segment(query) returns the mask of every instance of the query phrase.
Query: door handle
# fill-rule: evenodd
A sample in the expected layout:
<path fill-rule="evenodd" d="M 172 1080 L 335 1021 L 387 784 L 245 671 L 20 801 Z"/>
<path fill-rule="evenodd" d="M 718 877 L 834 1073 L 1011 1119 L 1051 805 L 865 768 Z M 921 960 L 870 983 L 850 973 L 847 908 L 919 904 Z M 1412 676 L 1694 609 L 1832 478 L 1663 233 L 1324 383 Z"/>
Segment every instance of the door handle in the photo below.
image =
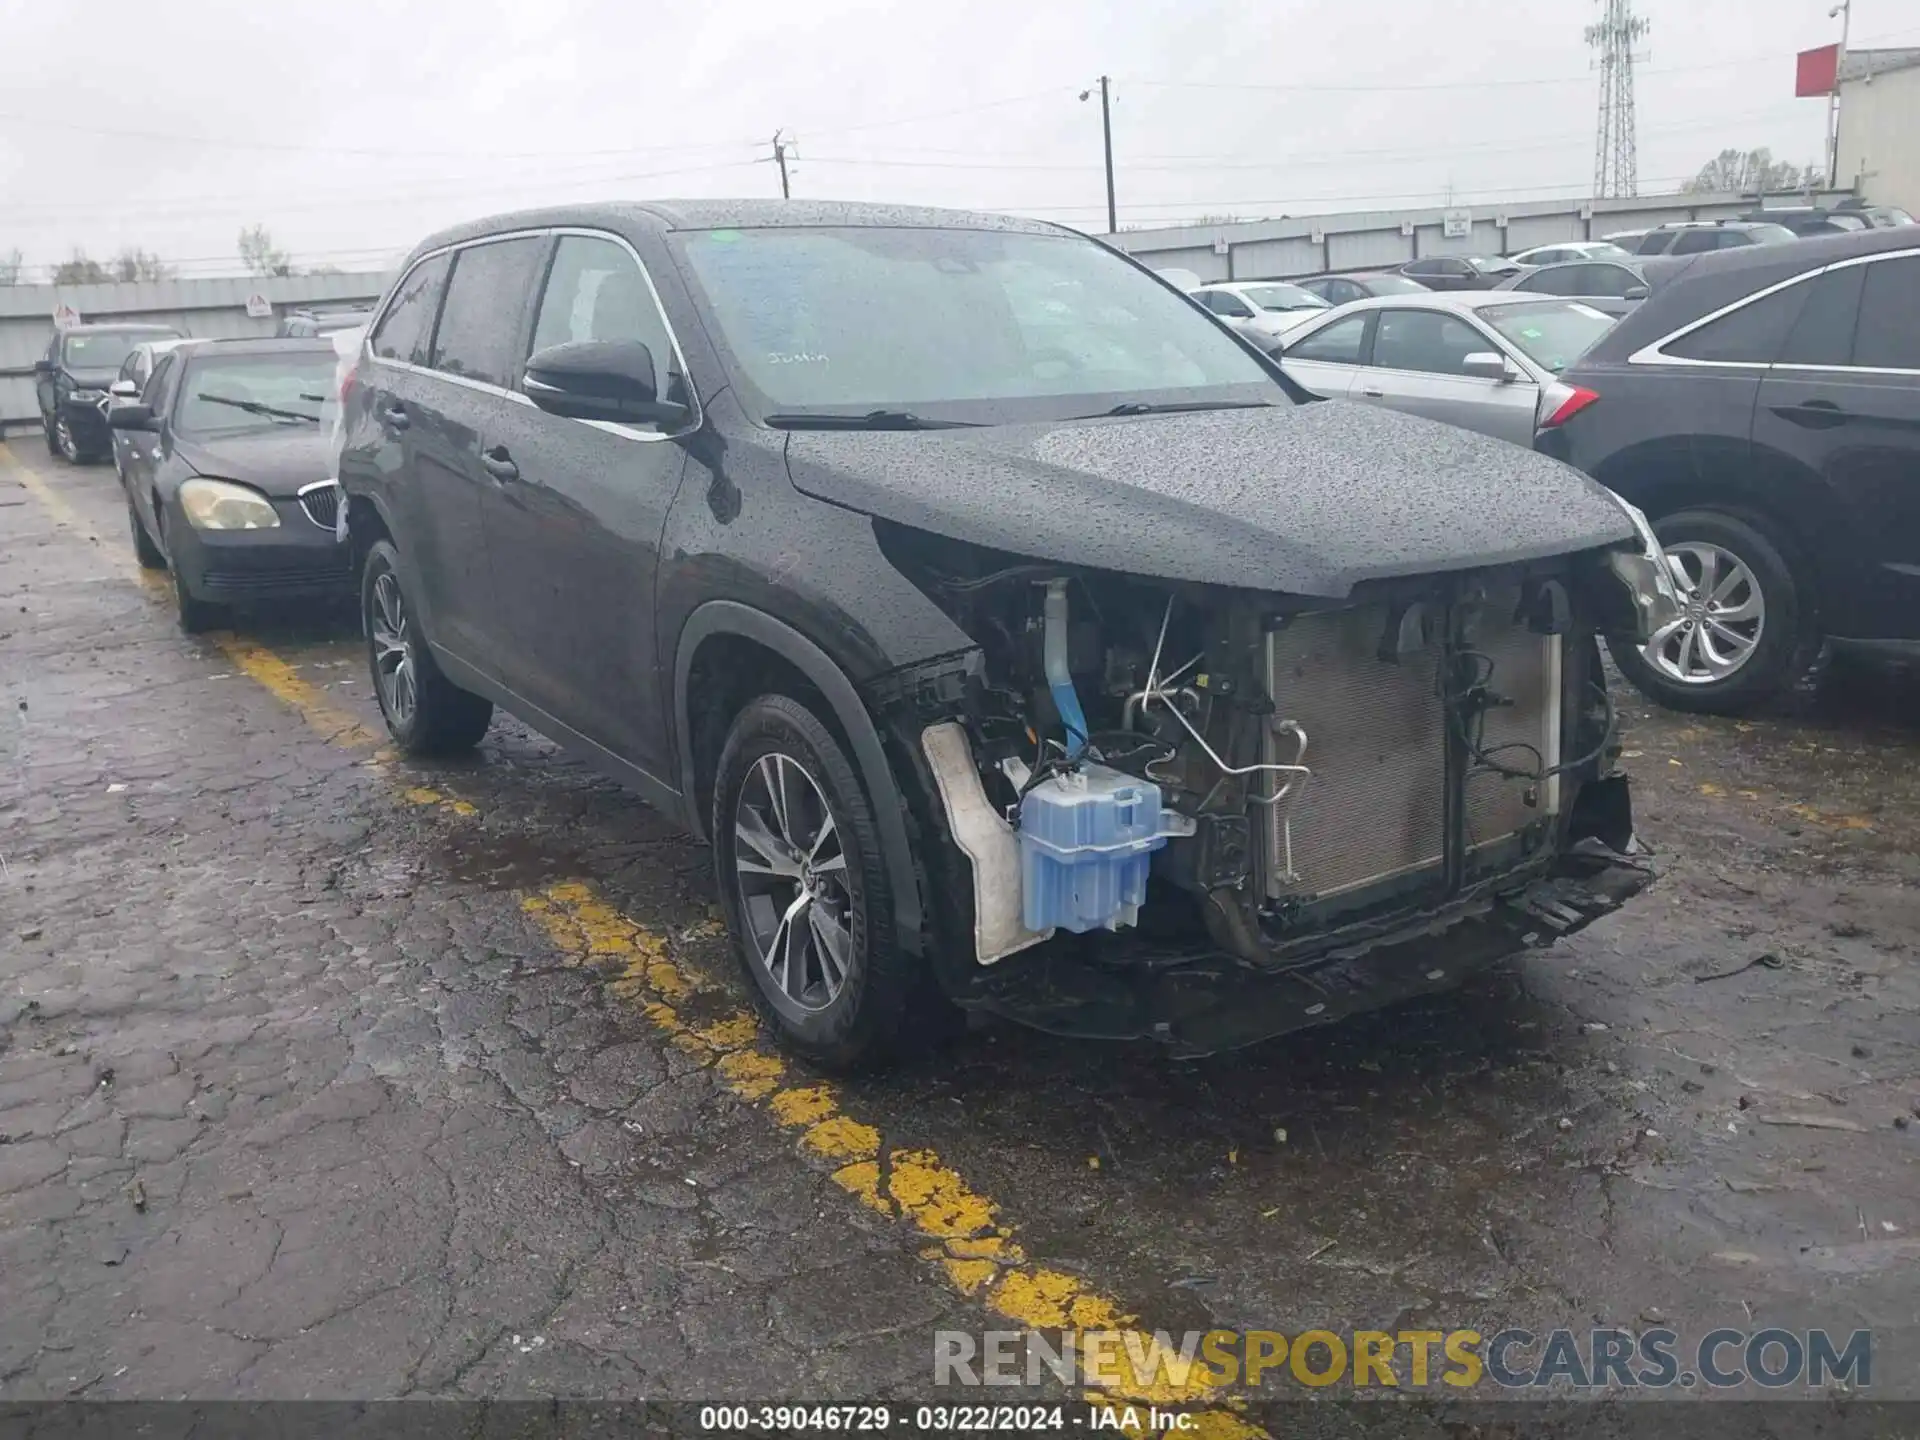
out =
<path fill-rule="evenodd" d="M 409 428 L 410 418 L 403 405 L 396 402 L 382 410 L 382 419 L 389 428 L 397 431 Z"/>
<path fill-rule="evenodd" d="M 1849 418 L 1848 413 L 1834 402 L 1823 400 L 1809 400 L 1799 404 L 1772 407 L 1775 414 L 1793 424 L 1812 429 L 1830 428 L 1844 424 Z"/>
<path fill-rule="evenodd" d="M 503 484 L 518 481 L 520 473 L 516 463 L 504 446 L 497 445 L 481 451 L 482 465 L 495 480 Z"/>

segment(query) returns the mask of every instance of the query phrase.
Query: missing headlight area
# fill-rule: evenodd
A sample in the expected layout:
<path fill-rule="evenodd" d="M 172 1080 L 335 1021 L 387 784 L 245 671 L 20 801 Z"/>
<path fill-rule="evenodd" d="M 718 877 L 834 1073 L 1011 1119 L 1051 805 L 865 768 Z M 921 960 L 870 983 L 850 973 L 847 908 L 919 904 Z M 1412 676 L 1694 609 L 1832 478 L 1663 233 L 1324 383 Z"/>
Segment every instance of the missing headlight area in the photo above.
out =
<path fill-rule="evenodd" d="M 1329 966 L 1396 946 L 1424 982 L 1458 978 L 1452 955 L 1466 947 L 1483 959 L 1555 938 L 1614 907 L 1617 897 L 1569 890 L 1609 867 L 1633 872 L 1621 898 L 1646 882 L 1616 780 L 1604 805 L 1578 803 L 1584 789 L 1608 779 L 1617 749 L 1615 718 L 1598 664 L 1588 597 L 1600 595 L 1624 612 L 1606 553 L 1385 583 L 1334 604 L 1071 570 L 895 534 L 893 557 L 981 646 L 943 685 L 921 685 L 905 725 L 925 760 L 970 901 L 969 961 L 1001 975 L 1024 968 L 1058 983 L 1063 954 L 1111 974 L 1168 976 L 1197 965 L 1255 975 L 1330 976 Z"/>

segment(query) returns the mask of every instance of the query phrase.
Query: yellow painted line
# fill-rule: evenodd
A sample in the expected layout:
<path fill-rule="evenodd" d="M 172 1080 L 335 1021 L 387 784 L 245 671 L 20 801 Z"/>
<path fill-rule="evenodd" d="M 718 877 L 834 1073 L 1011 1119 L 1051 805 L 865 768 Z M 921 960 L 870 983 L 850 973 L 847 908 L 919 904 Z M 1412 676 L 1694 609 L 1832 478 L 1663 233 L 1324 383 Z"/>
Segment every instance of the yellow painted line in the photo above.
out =
<path fill-rule="evenodd" d="M 567 880 L 522 899 L 522 910 L 547 933 L 566 964 L 602 974 L 613 996 L 629 1003 L 672 1045 L 709 1066 L 724 1089 L 767 1114 L 854 1199 L 878 1213 L 911 1226 L 925 1242 L 920 1253 L 950 1285 L 1001 1319 L 1035 1330 L 1112 1330 L 1124 1336 L 1109 1370 L 1093 1378 L 1099 1400 L 1167 1405 L 1232 1403 L 1201 1364 L 1189 1367 L 1138 1327 L 1138 1320 L 1082 1277 L 1039 1264 L 1027 1255 L 997 1203 L 979 1192 L 931 1149 L 889 1146 L 878 1129 L 845 1112 L 838 1086 L 798 1072 L 764 1041 L 758 1020 L 734 1007 L 715 1019 L 694 1020 L 683 1011 L 690 998 L 715 988 L 672 958 L 667 940 L 620 912 L 587 883 Z M 217 641 L 235 664 L 331 742 L 348 745 L 379 744 L 381 739 L 264 647 L 234 636 Z M 1227 1409 L 1202 1413 L 1183 1434 L 1206 1440 L 1246 1440 L 1266 1433 Z M 409 803 L 472 815 L 475 807 L 438 789 L 411 785 L 400 793 Z M 27 487 L 55 513 L 80 519 L 36 477 Z"/>

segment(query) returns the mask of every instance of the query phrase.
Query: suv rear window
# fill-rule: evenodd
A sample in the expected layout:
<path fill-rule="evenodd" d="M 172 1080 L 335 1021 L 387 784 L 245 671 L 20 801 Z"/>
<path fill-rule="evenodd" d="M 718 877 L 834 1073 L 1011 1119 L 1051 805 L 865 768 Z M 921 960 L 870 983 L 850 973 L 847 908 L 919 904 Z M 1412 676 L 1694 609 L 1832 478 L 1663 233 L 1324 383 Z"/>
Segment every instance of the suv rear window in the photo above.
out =
<path fill-rule="evenodd" d="M 1665 346 L 1666 353 L 1679 357 L 1719 363 L 1773 364 L 1778 358 L 1809 294 L 1809 283 L 1796 283 L 1745 305 Z"/>
<path fill-rule="evenodd" d="M 451 255 L 442 254 L 421 262 L 407 274 L 372 336 L 372 351 L 377 357 L 420 365 L 427 364 L 434 323 L 451 260 Z"/>
<path fill-rule="evenodd" d="M 511 387 L 528 299 L 545 253 L 546 240 L 531 236 L 516 239 L 481 243 L 458 251 L 433 345 L 431 368 L 505 388 Z"/>

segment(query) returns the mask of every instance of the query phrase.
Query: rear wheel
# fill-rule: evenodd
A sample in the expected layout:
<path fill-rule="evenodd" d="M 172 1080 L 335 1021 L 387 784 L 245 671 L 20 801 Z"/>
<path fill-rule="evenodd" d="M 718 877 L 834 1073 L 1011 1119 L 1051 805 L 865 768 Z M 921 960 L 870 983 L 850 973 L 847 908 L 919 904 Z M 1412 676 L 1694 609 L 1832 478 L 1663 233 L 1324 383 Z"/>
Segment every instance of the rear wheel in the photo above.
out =
<path fill-rule="evenodd" d="M 1794 682 L 1811 661 L 1814 644 L 1809 588 L 1788 558 L 1791 548 L 1761 519 L 1705 508 L 1678 512 L 1655 521 L 1654 528 L 1667 554 L 1683 603 L 1682 614 L 1641 647 L 1609 643 L 1614 658 L 1625 676 L 1649 697 L 1671 708 L 1699 713 L 1740 714 L 1757 707 Z"/>
<path fill-rule="evenodd" d="M 772 693 L 749 702 L 735 719 L 719 760 L 713 794 L 712 830 L 719 888 L 738 959 L 756 1007 L 789 1049 L 823 1068 L 840 1071 L 874 1068 L 896 1058 L 936 1011 L 925 966 L 898 946 L 893 927 L 893 898 L 872 809 L 843 748 L 820 717 L 799 700 Z"/>
<path fill-rule="evenodd" d="M 374 687 L 390 735 L 404 753 L 414 756 L 448 755 L 472 749 L 487 732 L 493 713 L 493 703 L 456 686 L 440 671 L 421 632 L 416 613 L 400 574 L 397 550 L 384 539 L 372 547 L 362 573 L 361 608 Z"/>

